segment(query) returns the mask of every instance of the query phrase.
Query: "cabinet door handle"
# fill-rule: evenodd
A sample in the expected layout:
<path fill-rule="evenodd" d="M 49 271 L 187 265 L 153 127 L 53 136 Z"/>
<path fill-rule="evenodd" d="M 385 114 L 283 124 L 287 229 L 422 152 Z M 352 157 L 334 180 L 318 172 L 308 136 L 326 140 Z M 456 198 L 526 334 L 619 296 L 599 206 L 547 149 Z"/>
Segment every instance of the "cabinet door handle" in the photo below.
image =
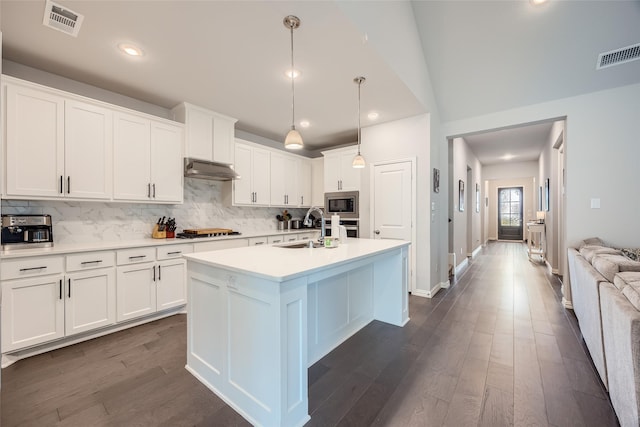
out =
<path fill-rule="evenodd" d="M 70 176 L 68 176 L 67 179 L 67 194 L 70 194 Z"/>
<path fill-rule="evenodd" d="M 104 262 L 101 260 L 97 260 L 93 261 L 87 261 L 81 262 L 81 265 L 83 265 L 99 263 Z"/>
<path fill-rule="evenodd" d="M 153 189 L 153 198 L 156 198 L 156 185 L 155 183 L 152 185 Z"/>
<path fill-rule="evenodd" d="M 168 252 L 167 255 L 173 255 L 180 254 L 183 252 L 181 251 L 174 251 L 172 252 Z"/>
<path fill-rule="evenodd" d="M 40 270 L 48 268 L 46 266 L 42 266 L 40 267 L 22 268 L 18 271 L 25 272 L 27 271 Z"/>
<path fill-rule="evenodd" d="M 63 176 L 60 176 L 59 186 L 60 190 L 59 189 L 60 194 L 63 194 Z"/>
<path fill-rule="evenodd" d="M 151 198 L 151 183 L 148 183 L 148 198 Z"/>
<path fill-rule="evenodd" d="M 301 205 L 304 205 L 304 196 L 301 196 Z"/>
<path fill-rule="evenodd" d="M 256 242 L 255 245 L 262 245 L 266 242 L 259 241 L 261 242 Z"/>
<path fill-rule="evenodd" d="M 71 280 L 69 277 L 68 282 L 68 298 L 71 298 Z"/>
<path fill-rule="evenodd" d="M 59 281 L 59 299 L 62 300 L 62 282 L 63 282 L 61 278 Z"/>
<path fill-rule="evenodd" d="M 140 255 L 136 256 L 129 256 L 129 260 L 141 259 L 146 257 L 146 255 Z"/>
<path fill-rule="evenodd" d="M 284 195 L 284 202 L 285 206 L 287 202 L 287 197 L 288 196 Z"/>
<path fill-rule="evenodd" d="M 156 282 L 156 269 L 154 265 L 153 268 L 153 281 Z"/>
<path fill-rule="evenodd" d="M 161 281 L 161 267 L 159 264 L 158 269 L 158 281 Z"/>

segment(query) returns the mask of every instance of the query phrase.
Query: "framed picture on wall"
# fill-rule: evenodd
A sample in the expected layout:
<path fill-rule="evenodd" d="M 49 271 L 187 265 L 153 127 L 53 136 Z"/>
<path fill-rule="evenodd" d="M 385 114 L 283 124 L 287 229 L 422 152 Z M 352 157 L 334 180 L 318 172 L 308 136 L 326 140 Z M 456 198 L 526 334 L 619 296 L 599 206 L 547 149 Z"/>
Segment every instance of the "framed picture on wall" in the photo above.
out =
<path fill-rule="evenodd" d="M 459 181 L 459 211 L 462 212 L 464 211 L 464 181 L 460 180 Z"/>
<path fill-rule="evenodd" d="M 478 183 L 476 183 L 476 189 L 475 187 L 476 193 L 476 212 L 479 213 L 480 211 L 480 188 Z"/>
<path fill-rule="evenodd" d="M 550 180 L 548 177 L 545 182 L 545 211 L 549 211 L 550 209 Z"/>
<path fill-rule="evenodd" d="M 433 170 L 433 189 L 434 193 L 439 193 L 440 181 L 440 173 L 439 169 L 435 168 Z"/>

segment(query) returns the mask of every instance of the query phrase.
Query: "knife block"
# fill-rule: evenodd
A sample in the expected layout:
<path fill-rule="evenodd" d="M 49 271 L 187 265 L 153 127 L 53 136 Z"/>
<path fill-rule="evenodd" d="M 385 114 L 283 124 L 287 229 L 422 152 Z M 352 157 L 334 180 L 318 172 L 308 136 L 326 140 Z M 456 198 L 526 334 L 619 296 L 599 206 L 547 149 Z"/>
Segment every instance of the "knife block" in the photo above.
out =
<path fill-rule="evenodd" d="M 165 239 L 166 237 L 166 231 L 159 231 L 159 227 L 156 223 L 156 225 L 154 225 L 152 233 L 152 238 L 157 239 Z"/>

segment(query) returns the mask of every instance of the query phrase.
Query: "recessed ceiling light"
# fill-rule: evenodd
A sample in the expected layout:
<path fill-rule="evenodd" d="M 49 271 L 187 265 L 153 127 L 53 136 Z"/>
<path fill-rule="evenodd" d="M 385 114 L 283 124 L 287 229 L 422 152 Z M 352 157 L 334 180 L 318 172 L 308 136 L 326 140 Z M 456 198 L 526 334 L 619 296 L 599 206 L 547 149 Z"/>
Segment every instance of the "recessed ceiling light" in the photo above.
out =
<path fill-rule="evenodd" d="M 131 56 L 143 56 L 144 52 L 138 47 L 132 44 L 128 43 L 120 43 L 118 46 L 119 49 L 125 53 Z"/>
<path fill-rule="evenodd" d="M 530 0 L 530 2 L 533 6 L 537 6 L 545 3 L 549 0 Z"/>
<path fill-rule="evenodd" d="M 514 158 L 515 156 L 511 154 L 506 154 L 502 156 L 501 159 L 506 160 L 510 160 Z"/>
<path fill-rule="evenodd" d="M 299 123 L 302 128 L 308 128 L 310 126 L 310 122 L 307 120 L 301 120 L 303 121 L 299 121 L 301 122 Z"/>
<path fill-rule="evenodd" d="M 373 111 L 374 112 L 370 112 L 368 115 L 369 120 L 373 121 L 378 119 L 379 115 L 377 112 Z"/>
<path fill-rule="evenodd" d="M 300 76 L 301 74 L 302 73 L 298 70 L 294 69 L 293 72 L 293 77 L 294 79 Z M 292 78 L 292 69 L 291 71 L 290 69 L 285 71 L 285 75 L 289 78 Z"/>

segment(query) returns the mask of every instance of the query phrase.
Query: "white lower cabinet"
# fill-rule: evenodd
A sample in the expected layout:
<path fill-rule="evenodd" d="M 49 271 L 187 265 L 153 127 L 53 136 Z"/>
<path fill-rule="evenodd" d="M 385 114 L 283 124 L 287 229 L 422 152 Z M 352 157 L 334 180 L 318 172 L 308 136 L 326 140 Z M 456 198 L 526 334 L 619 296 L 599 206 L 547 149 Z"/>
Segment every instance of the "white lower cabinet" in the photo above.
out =
<path fill-rule="evenodd" d="M 64 337 L 64 311 L 65 307 L 64 294 L 64 275 L 48 275 L 46 276 L 6 281 L 2 283 L 2 315 L 1 336 L 3 353 L 43 343 Z"/>
<path fill-rule="evenodd" d="M 114 324 L 116 320 L 116 292 L 115 269 L 111 268 L 97 269 L 68 275 L 66 280 L 65 299 L 65 335 L 67 336 Z"/>
<path fill-rule="evenodd" d="M 156 285 L 156 300 L 157 310 L 159 311 L 179 306 L 186 304 L 186 261 L 182 259 L 177 259 L 159 262 L 157 268 L 158 271 Z"/>
<path fill-rule="evenodd" d="M 156 272 L 154 263 L 142 263 L 119 267 L 117 270 L 117 321 L 119 322 L 139 317 L 156 312 L 156 293 L 155 276 Z"/>

